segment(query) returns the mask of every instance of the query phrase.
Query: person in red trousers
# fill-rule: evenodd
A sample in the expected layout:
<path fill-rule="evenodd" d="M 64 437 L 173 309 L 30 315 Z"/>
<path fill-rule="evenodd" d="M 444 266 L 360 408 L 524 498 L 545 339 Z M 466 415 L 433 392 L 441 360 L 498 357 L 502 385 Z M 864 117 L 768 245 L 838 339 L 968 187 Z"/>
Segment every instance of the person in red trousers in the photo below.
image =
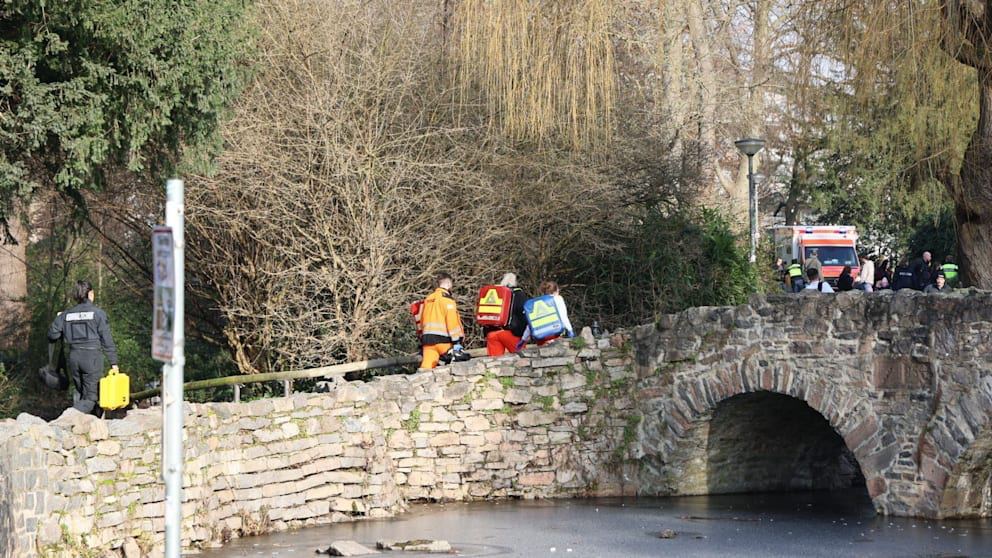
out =
<path fill-rule="evenodd" d="M 488 356 L 499 356 L 509 353 L 515 353 L 521 337 L 527 326 L 527 321 L 522 307 L 528 298 L 522 289 L 517 286 L 517 279 L 515 273 L 505 273 L 499 284 L 511 289 L 512 293 L 510 314 L 507 325 L 502 327 L 490 327 L 484 328 Z"/>

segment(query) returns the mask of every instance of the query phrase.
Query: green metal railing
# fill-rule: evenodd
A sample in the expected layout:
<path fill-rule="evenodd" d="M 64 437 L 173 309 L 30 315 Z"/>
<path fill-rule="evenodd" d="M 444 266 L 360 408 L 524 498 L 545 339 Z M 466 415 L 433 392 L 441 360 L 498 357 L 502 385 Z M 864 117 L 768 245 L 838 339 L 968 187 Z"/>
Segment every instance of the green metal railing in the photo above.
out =
<path fill-rule="evenodd" d="M 184 393 L 214 388 L 232 386 L 234 390 L 234 402 L 240 402 L 240 388 L 248 384 L 277 381 L 283 382 L 284 396 L 292 395 L 292 381 L 300 379 L 341 377 L 348 373 L 403 365 L 418 364 L 421 359 L 420 355 L 404 355 L 402 356 L 374 359 L 359 362 L 345 363 L 309 369 L 255 374 L 242 374 L 189 382 L 184 384 Z M 130 396 L 132 401 L 147 399 L 161 394 L 161 387 L 134 392 Z M 473 349 L 466 352 L 475 357 L 486 356 L 486 349 Z"/>

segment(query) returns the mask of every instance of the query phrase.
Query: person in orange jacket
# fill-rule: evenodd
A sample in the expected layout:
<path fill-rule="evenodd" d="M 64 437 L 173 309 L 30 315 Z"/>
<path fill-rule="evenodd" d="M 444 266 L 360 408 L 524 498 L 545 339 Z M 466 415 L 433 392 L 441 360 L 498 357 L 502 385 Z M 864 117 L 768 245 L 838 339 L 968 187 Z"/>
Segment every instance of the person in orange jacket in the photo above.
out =
<path fill-rule="evenodd" d="M 451 296 L 450 291 L 453 285 L 452 277 L 448 273 L 440 272 L 435 278 L 436 289 L 424 301 L 420 323 L 422 330 L 421 342 L 422 346 L 422 359 L 420 369 L 432 369 L 436 367 L 442 355 L 453 349 L 456 353 L 463 349 L 462 344 L 464 333 L 455 302 Z"/>

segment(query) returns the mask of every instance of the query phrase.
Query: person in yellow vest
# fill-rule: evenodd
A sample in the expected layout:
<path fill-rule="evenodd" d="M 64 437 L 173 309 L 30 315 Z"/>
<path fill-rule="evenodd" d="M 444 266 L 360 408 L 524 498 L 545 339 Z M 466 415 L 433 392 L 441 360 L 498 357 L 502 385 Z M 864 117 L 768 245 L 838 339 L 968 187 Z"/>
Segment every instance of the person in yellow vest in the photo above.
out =
<path fill-rule="evenodd" d="M 947 285 L 953 288 L 957 285 L 959 273 L 959 268 L 957 264 L 955 264 L 952 256 L 946 256 L 940 270 L 944 275 Z"/>
<path fill-rule="evenodd" d="M 798 293 L 802 291 L 805 286 L 805 282 L 803 278 L 803 268 L 797 259 L 793 259 L 791 264 L 786 268 L 789 285 L 792 293 Z"/>
<path fill-rule="evenodd" d="M 452 350 L 456 353 L 461 352 L 464 332 L 456 306 L 455 302 L 450 293 L 453 285 L 452 277 L 448 273 L 440 272 L 435 278 L 436 289 L 424 300 L 420 324 L 422 328 L 422 359 L 420 369 L 432 369 L 436 367 L 441 356 Z"/>
<path fill-rule="evenodd" d="M 537 342 L 537 346 L 543 346 L 557 339 L 562 335 L 571 338 L 575 336 L 572 325 L 569 319 L 565 302 L 561 296 L 559 286 L 556 281 L 550 280 L 546 280 L 540 284 L 540 290 L 543 295 L 549 295 L 553 297 L 554 303 L 560 320 L 561 320 L 563 328 L 560 334 L 549 336 Z M 516 347 L 518 351 L 525 346 L 532 339 L 532 329 L 528 325 Z"/>

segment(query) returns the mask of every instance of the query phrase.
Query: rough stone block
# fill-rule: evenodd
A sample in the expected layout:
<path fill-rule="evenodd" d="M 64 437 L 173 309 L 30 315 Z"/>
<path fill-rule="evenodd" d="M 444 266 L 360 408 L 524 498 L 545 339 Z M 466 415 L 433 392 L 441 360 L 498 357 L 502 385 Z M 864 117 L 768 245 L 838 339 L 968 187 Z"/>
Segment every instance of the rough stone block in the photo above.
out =
<path fill-rule="evenodd" d="M 872 379 L 872 384 L 875 389 L 884 390 L 917 390 L 926 389 L 932 386 L 932 372 L 929 364 L 915 360 L 908 356 L 897 356 L 881 355 L 875 358 Z"/>
<path fill-rule="evenodd" d="M 432 447 L 451 446 L 459 443 L 460 439 L 459 434 L 452 432 L 447 432 L 431 437 L 429 442 Z"/>
<path fill-rule="evenodd" d="M 92 474 L 115 471 L 117 468 L 117 462 L 107 457 L 96 457 L 86 461 L 86 465 L 87 471 Z"/>
<path fill-rule="evenodd" d="M 366 476 L 364 472 L 338 471 L 328 472 L 327 475 L 328 481 L 333 483 L 350 484 L 360 484 L 364 481 Z"/>
<path fill-rule="evenodd" d="M 566 357 L 555 357 L 534 359 L 531 364 L 532 368 L 536 369 L 554 367 L 562 367 L 575 363 L 575 358 L 570 356 Z"/>
<path fill-rule="evenodd" d="M 470 406 L 472 410 L 476 411 L 493 410 L 500 410 L 504 405 L 503 399 L 477 399 L 472 401 Z"/>
<path fill-rule="evenodd" d="M 561 390 L 569 390 L 585 386 L 587 382 L 585 375 L 579 374 L 562 374 L 560 378 Z"/>
<path fill-rule="evenodd" d="M 367 506 L 363 501 L 358 499 L 335 498 L 330 501 L 330 510 L 346 513 L 357 513 L 364 514 L 367 510 Z"/>
<path fill-rule="evenodd" d="M 333 556 L 359 556 L 375 554 L 379 554 L 380 552 L 364 546 L 354 541 L 334 541 L 323 553 Z"/>
<path fill-rule="evenodd" d="M 466 430 L 472 432 L 476 432 L 489 430 L 492 426 L 489 419 L 484 416 L 472 416 L 464 419 L 464 422 Z M 502 409 L 502 406 L 498 407 Z"/>
<path fill-rule="evenodd" d="M 530 427 L 550 424 L 556 421 L 558 417 L 557 413 L 538 411 L 527 411 L 516 414 L 515 420 L 521 427 Z"/>
<path fill-rule="evenodd" d="M 435 474 L 433 473 L 421 471 L 412 471 L 407 478 L 407 484 L 411 486 L 434 486 L 438 482 Z"/>
<path fill-rule="evenodd" d="M 89 434 L 90 441 L 95 441 L 106 440 L 109 436 L 109 428 L 105 420 L 96 420 L 90 425 Z"/>
<path fill-rule="evenodd" d="M 519 476 L 517 484 L 523 486 L 544 486 L 551 485 L 555 480 L 555 473 L 552 471 L 546 471 L 544 472 L 536 472 L 523 474 Z"/>
<path fill-rule="evenodd" d="M 527 404 L 533 399 L 533 392 L 529 390 L 516 388 L 507 389 L 507 391 L 503 398 L 505 402 L 513 404 Z"/>

